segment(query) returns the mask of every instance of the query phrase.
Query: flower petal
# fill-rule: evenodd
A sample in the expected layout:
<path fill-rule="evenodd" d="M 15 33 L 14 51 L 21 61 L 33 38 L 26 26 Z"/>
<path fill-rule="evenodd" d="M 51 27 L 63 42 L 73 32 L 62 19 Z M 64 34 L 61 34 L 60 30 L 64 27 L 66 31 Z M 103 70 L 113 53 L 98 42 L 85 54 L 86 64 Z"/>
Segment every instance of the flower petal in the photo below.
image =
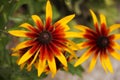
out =
<path fill-rule="evenodd" d="M 30 64 L 29 62 L 29 66 L 28 64 L 27 69 L 30 68 L 37 58 L 40 51 L 39 49 L 35 54 L 35 55 L 32 61 L 31 62 Z"/>
<path fill-rule="evenodd" d="M 115 58 L 115 59 L 120 60 L 120 54 L 116 51 L 113 49 L 114 47 L 115 49 L 120 47 L 119 46 L 116 42 L 116 45 L 114 45 L 113 48 L 112 48 L 108 48 L 109 53 Z M 120 49 L 119 49 L 119 50 L 120 50 Z"/>
<path fill-rule="evenodd" d="M 24 67 L 26 63 L 22 63 L 20 66 L 21 71 Z"/>
<path fill-rule="evenodd" d="M 42 21 L 40 17 L 36 15 L 32 15 L 32 18 L 33 20 L 36 24 L 39 30 L 42 30 L 43 29 L 43 25 Z"/>
<path fill-rule="evenodd" d="M 107 69 L 107 67 L 105 65 L 105 60 L 103 55 L 102 54 L 101 52 L 100 54 L 100 61 L 102 66 L 106 73 L 108 72 Z"/>
<path fill-rule="evenodd" d="M 113 25 L 109 27 L 110 32 L 111 32 L 119 28 L 120 28 L 120 24 L 113 24 Z"/>
<path fill-rule="evenodd" d="M 46 60 L 40 60 L 39 58 L 38 69 L 38 76 L 40 76 L 43 72 L 45 70 Z"/>
<path fill-rule="evenodd" d="M 85 32 L 87 28 L 88 29 L 90 29 L 86 26 L 82 25 L 79 25 L 75 26 L 75 28 L 81 31 Z"/>
<path fill-rule="evenodd" d="M 114 35 L 114 40 L 120 39 L 120 34 L 114 34 L 113 37 Z"/>
<path fill-rule="evenodd" d="M 57 69 L 56 71 L 56 63 L 54 58 L 53 57 L 50 61 L 48 58 L 48 64 L 50 69 L 52 73 L 52 77 L 54 77 L 56 73 Z"/>
<path fill-rule="evenodd" d="M 34 63 L 34 67 L 38 70 L 38 68 L 39 60 L 38 60 Z"/>
<path fill-rule="evenodd" d="M 24 23 L 19 26 L 25 28 L 29 30 L 37 33 L 39 31 L 31 25 L 27 23 Z"/>
<path fill-rule="evenodd" d="M 52 20 L 52 8 L 49 0 L 47 1 L 46 10 L 46 20 L 50 19 Z M 48 21 L 46 21 L 46 22 L 47 22 Z M 51 21 L 50 20 L 50 22 L 51 22 Z"/>
<path fill-rule="evenodd" d="M 31 71 L 32 70 L 32 66 L 28 67 L 27 66 L 27 71 Z"/>
<path fill-rule="evenodd" d="M 120 50 L 120 45 L 116 42 L 114 42 L 113 48 L 116 49 Z"/>
<path fill-rule="evenodd" d="M 64 24 L 61 24 L 63 25 L 59 25 L 64 28 L 64 31 L 66 31 L 70 30 L 70 27 L 68 25 Z"/>
<path fill-rule="evenodd" d="M 111 64 L 110 59 L 109 59 L 107 54 L 104 54 L 104 60 L 105 58 L 104 62 L 105 60 L 105 64 L 108 70 L 112 73 L 113 73 L 113 69 Z"/>
<path fill-rule="evenodd" d="M 90 64 L 89 71 L 90 73 L 92 71 L 95 66 L 97 60 L 98 54 L 99 53 L 95 53 Z"/>
<path fill-rule="evenodd" d="M 93 48 L 88 49 L 85 53 L 84 51 L 84 53 L 77 61 L 74 65 L 76 67 L 81 64 L 88 59 L 91 55 L 92 51 L 90 50 Z"/>
<path fill-rule="evenodd" d="M 120 54 L 118 52 L 114 51 L 115 52 L 110 53 L 115 59 L 120 60 Z"/>
<path fill-rule="evenodd" d="M 7 32 L 14 36 L 19 37 L 27 37 L 26 32 L 27 34 L 27 31 L 19 30 L 12 30 Z"/>
<path fill-rule="evenodd" d="M 22 42 L 17 45 L 14 49 L 13 51 L 17 51 L 17 50 L 25 48 L 33 45 L 32 41 L 33 42 L 34 41 L 28 40 L 23 42 Z"/>
<path fill-rule="evenodd" d="M 106 19 L 104 15 L 102 14 L 100 14 L 101 27 L 101 34 L 105 36 L 107 36 L 109 33 L 109 29 L 107 29 L 106 25 L 107 27 L 106 23 Z"/>
<path fill-rule="evenodd" d="M 20 56 L 20 53 L 18 52 L 14 52 L 16 53 L 12 53 L 11 56 Z"/>
<path fill-rule="evenodd" d="M 68 38 L 83 38 L 85 33 L 79 32 L 65 32 L 65 37 Z"/>
<path fill-rule="evenodd" d="M 66 24 L 70 21 L 75 17 L 75 14 L 71 15 L 70 15 L 63 18 L 58 21 L 54 24 L 55 27 L 62 24 Z"/>
<path fill-rule="evenodd" d="M 102 25 L 103 23 L 106 27 L 106 17 L 102 14 L 100 14 L 100 21 Z"/>
<path fill-rule="evenodd" d="M 62 53 L 58 54 L 58 53 L 55 55 L 62 64 L 66 67 L 67 67 L 67 61 L 65 57 Z"/>
<path fill-rule="evenodd" d="M 18 65 L 22 64 L 23 63 L 32 57 L 33 54 L 34 56 L 34 54 L 38 48 L 37 44 L 36 46 L 35 44 L 31 49 L 26 52 L 20 59 L 18 63 Z"/>
<path fill-rule="evenodd" d="M 76 49 L 80 49 L 79 48 L 73 41 L 69 40 L 68 41 L 70 46 L 72 46 L 76 48 Z M 72 48 L 71 47 L 71 49 L 72 49 Z"/>
<path fill-rule="evenodd" d="M 68 46 L 69 47 L 64 48 L 64 50 L 65 50 L 70 53 L 70 54 L 76 58 L 78 57 L 76 55 L 72 48 Z"/>
<path fill-rule="evenodd" d="M 29 28 L 33 26 L 27 23 L 24 23 L 19 26 L 27 29 L 30 30 L 32 30 Z"/>
<path fill-rule="evenodd" d="M 87 42 L 80 42 L 82 43 L 78 43 L 77 46 L 80 48 L 78 49 L 83 49 L 89 46 L 88 44 L 87 46 Z"/>
<path fill-rule="evenodd" d="M 94 12 L 90 9 L 90 12 L 92 16 L 94 25 L 96 27 L 98 27 L 98 21 L 96 16 Z"/>

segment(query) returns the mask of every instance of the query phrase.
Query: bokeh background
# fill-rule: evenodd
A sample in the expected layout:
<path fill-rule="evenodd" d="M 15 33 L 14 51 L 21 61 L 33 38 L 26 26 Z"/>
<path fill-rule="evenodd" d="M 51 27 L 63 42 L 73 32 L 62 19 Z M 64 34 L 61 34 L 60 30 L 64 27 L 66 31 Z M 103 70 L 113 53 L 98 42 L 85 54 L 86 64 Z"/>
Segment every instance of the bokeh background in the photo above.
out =
<path fill-rule="evenodd" d="M 120 62 L 111 58 L 112 60 L 111 59 L 113 66 L 114 70 L 114 74 L 109 74 L 111 73 L 106 74 L 102 68 L 98 59 L 95 69 L 90 73 L 89 74 L 87 70 L 89 65 L 90 59 L 81 65 L 83 66 L 78 69 L 71 69 L 67 72 L 63 71 L 58 71 L 55 77 L 55 78 L 52 79 L 50 75 L 47 76 L 43 74 L 41 77 L 37 77 L 37 71 L 33 69 L 31 72 L 27 72 L 26 69 L 25 69 L 21 71 L 16 63 L 16 57 L 11 57 L 10 53 L 11 54 L 12 53 L 11 48 L 15 47 L 18 43 L 24 40 L 24 39 L 19 38 L 15 37 L 12 36 L 7 33 L 8 30 L 16 29 L 20 29 L 19 26 L 22 23 L 27 22 L 31 24 L 33 24 L 33 22 L 31 18 L 31 15 L 35 14 L 39 15 L 42 19 L 44 22 L 45 18 L 45 13 L 46 1 L 48 0 L 0 0 L 0 80 L 120 80 Z M 53 14 L 53 23 L 58 20 L 67 15 L 75 13 L 76 15 L 74 19 L 70 22 L 69 23 L 70 28 L 71 26 L 71 30 L 76 31 L 73 27 L 75 26 L 73 25 L 80 24 L 85 25 L 89 27 L 93 28 L 93 25 L 91 16 L 89 12 L 89 9 L 91 9 L 95 12 L 99 19 L 99 13 L 103 13 L 106 17 L 108 26 L 109 26 L 115 23 L 120 23 L 120 0 L 50 0 L 51 4 L 52 4 Z M 81 41 L 78 39 L 71 39 L 76 42 L 76 43 Z M 82 52 L 81 51 L 77 51 L 76 54 L 82 54 Z M 79 73 L 75 73 L 75 72 L 79 70 Z M 69 65 L 70 66 L 73 68 L 73 66 Z M 83 67 L 85 69 L 83 70 L 82 68 Z"/>

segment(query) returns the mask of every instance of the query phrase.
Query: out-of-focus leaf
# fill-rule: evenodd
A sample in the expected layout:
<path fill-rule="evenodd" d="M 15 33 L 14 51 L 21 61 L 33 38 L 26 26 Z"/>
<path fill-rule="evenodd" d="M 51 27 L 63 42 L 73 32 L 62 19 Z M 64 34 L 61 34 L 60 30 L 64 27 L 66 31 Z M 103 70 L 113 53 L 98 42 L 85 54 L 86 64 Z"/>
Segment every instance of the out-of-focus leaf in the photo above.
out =
<path fill-rule="evenodd" d="M 0 67 L 0 78 L 1 76 L 0 80 L 6 80 L 10 79 L 9 80 L 11 79 L 12 71 L 10 67 Z M 1 79 L 1 78 L 2 78 L 3 79 Z"/>
<path fill-rule="evenodd" d="M 9 63 L 9 61 L 10 61 L 8 57 L 9 57 L 9 54 L 7 49 L 6 48 L 7 43 L 8 44 L 10 37 L 8 37 L 7 33 L 0 31 L 0 64 L 2 64 Z M 8 65 L 10 64 L 6 64 Z"/>
<path fill-rule="evenodd" d="M 79 75 L 77 76 L 82 77 L 82 72 L 85 70 L 81 67 L 83 66 L 74 67 L 72 63 L 68 63 L 68 70 L 71 74 L 75 75 Z"/>
<path fill-rule="evenodd" d="M 114 4 L 114 0 L 105 0 L 105 3 L 109 6 Z"/>
<path fill-rule="evenodd" d="M 15 67 L 15 70 L 14 68 L 13 73 L 11 77 L 11 80 L 41 80 L 46 77 L 48 76 L 44 73 L 43 72 L 39 78 L 37 75 L 37 70 L 35 69 L 33 69 L 29 72 L 25 70 L 26 69 L 21 70 L 17 67 Z"/>

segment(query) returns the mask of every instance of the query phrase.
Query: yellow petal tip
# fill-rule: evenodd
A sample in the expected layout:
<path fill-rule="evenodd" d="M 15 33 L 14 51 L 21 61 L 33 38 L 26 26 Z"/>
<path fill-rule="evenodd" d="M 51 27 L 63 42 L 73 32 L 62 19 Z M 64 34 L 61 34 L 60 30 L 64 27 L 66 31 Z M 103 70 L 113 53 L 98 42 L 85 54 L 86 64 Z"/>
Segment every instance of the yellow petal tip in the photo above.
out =
<path fill-rule="evenodd" d="M 12 34 L 12 31 L 8 31 L 9 34 Z"/>
<path fill-rule="evenodd" d="M 52 78 L 54 78 L 56 73 L 54 74 L 52 74 Z"/>
<path fill-rule="evenodd" d="M 77 67 L 78 65 L 79 64 L 74 64 L 74 67 Z"/>
<path fill-rule="evenodd" d="M 21 59 L 20 61 L 19 59 L 18 65 L 21 65 L 22 63 Z"/>
<path fill-rule="evenodd" d="M 74 18 L 75 16 L 75 14 L 70 15 Z"/>
<path fill-rule="evenodd" d="M 93 13 L 93 10 L 91 9 L 88 10 L 92 13 Z"/>

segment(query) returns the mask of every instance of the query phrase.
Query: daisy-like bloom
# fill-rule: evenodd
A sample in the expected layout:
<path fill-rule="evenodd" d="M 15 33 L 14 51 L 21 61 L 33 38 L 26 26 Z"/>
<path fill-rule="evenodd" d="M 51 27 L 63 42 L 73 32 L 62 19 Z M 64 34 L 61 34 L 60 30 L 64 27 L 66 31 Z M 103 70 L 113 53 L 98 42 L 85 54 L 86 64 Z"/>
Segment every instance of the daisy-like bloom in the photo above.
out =
<path fill-rule="evenodd" d="M 98 21 L 95 14 L 91 9 L 90 12 L 92 16 L 95 29 L 95 30 L 92 29 L 88 27 L 81 25 L 76 26 L 77 29 L 81 31 L 81 35 L 80 33 L 81 38 L 85 39 L 86 41 L 83 42 L 78 44 L 78 46 L 82 49 L 83 49 L 87 48 L 87 52 L 86 50 L 83 55 L 78 59 L 74 66 L 76 67 L 77 66 L 81 64 L 85 61 L 91 56 L 92 56 L 92 59 L 90 63 L 89 70 L 90 71 L 92 71 L 95 66 L 96 62 L 98 57 L 100 57 L 100 61 L 102 66 L 106 72 L 111 71 L 109 72 L 113 73 L 113 69 L 109 58 L 110 55 L 115 58 L 115 59 L 120 60 L 120 54 L 116 51 L 117 49 L 120 50 L 120 45 L 114 40 L 120 39 L 120 34 L 115 34 L 111 32 L 119 28 L 120 28 L 120 24 L 114 24 L 108 28 L 106 23 L 106 19 L 104 15 L 102 14 L 100 14 L 100 24 L 99 26 Z"/>
<path fill-rule="evenodd" d="M 23 42 L 22 42 L 16 46 L 13 50 L 13 56 L 17 56 L 20 58 L 17 60 L 17 64 L 20 65 L 21 69 L 27 64 L 27 68 L 29 72 L 30 71 L 32 67 L 33 63 L 36 68 L 37 68 L 38 72 L 38 76 L 39 76 L 44 72 L 48 66 L 50 70 L 51 73 L 52 71 L 52 76 L 54 76 L 56 74 L 57 68 L 56 69 L 58 60 L 64 67 L 67 67 L 67 59 L 64 52 L 66 52 L 71 53 L 68 55 L 76 57 L 75 53 L 74 52 L 71 48 L 70 46 L 73 46 L 77 48 L 77 46 L 75 46 L 74 42 L 66 38 L 71 38 L 75 36 L 76 33 L 72 32 L 68 32 L 69 28 L 70 29 L 68 25 L 67 24 L 69 21 L 73 19 L 75 15 L 73 14 L 65 17 L 58 21 L 53 24 L 52 23 L 52 8 L 49 0 L 48 0 L 46 6 L 46 22 L 44 25 L 43 23 L 41 19 L 41 18 L 36 15 L 32 15 L 32 18 L 36 25 L 35 27 L 27 23 L 24 23 L 19 26 L 28 30 L 13 30 L 9 31 L 10 34 L 19 37 L 25 37 L 29 39 Z"/>

